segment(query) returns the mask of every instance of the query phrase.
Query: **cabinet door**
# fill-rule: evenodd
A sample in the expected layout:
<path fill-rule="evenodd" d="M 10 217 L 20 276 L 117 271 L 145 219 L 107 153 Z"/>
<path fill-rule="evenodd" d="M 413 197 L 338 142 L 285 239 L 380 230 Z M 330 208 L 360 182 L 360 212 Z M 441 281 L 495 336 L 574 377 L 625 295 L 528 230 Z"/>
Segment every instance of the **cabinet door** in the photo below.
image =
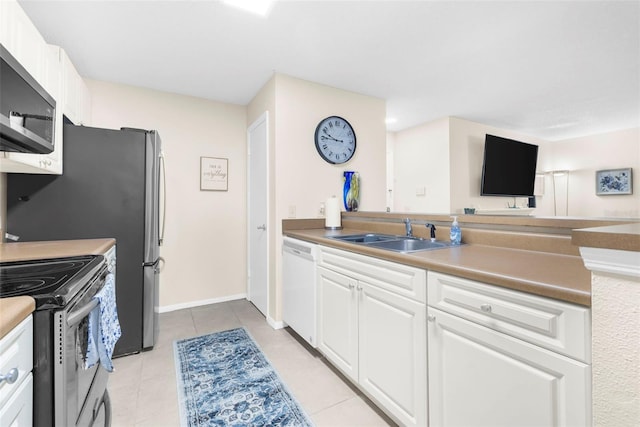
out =
<path fill-rule="evenodd" d="M 28 372 L 26 378 L 9 398 L 5 404 L 0 409 L 0 426 L 31 426 L 33 418 L 33 382 L 31 372 Z"/>
<path fill-rule="evenodd" d="M 429 425 L 433 427 L 444 426 L 489 426 L 493 427 L 538 426 L 587 426 L 591 425 L 590 402 L 590 366 L 558 354 L 430 307 L 428 327 Z"/>
<path fill-rule="evenodd" d="M 327 358 L 346 375 L 357 382 L 358 374 L 358 311 L 356 293 L 357 281 L 348 277 L 323 268 L 318 267 L 317 285 L 318 293 L 318 348 Z"/>
<path fill-rule="evenodd" d="M 418 425 L 423 426 L 427 424 L 427 357 L 426 306 L 420 303 L 359 281 L 357 285 L 359 305 L 359 383 L 364 390 L 403 425 Z"/>

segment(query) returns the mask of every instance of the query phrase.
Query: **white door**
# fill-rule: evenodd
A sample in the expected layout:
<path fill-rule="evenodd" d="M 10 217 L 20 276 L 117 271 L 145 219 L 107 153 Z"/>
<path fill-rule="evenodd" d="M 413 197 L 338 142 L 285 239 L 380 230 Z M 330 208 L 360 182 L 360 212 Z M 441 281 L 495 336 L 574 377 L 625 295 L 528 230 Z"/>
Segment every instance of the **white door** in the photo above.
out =
<path fill-rule="evenodd" d="M 268 318 L 268 287 L 269 263 L 268 244 L 269 230 L 267 229 L 268 217 L 268 112 L 264 112 L 248 129 L 248 212 L 248 299 Z"/>

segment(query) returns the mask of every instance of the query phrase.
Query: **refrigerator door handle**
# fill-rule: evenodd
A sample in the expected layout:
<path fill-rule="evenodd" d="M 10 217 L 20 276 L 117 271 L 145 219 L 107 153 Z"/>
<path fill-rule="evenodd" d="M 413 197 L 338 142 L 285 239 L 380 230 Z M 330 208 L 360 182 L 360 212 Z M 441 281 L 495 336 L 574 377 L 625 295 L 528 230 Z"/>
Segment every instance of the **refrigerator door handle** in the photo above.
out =
<path fill-rule="evenodd" d="M 159 241 L 160 247 L 163 243 L 165 230 L 166 206 L 166 174 L 164 157 L 164 153 L 161 151 L 159 156 L 160 158 L 161 173 L 162 185 L 162 214 L 161 227 Z"/>

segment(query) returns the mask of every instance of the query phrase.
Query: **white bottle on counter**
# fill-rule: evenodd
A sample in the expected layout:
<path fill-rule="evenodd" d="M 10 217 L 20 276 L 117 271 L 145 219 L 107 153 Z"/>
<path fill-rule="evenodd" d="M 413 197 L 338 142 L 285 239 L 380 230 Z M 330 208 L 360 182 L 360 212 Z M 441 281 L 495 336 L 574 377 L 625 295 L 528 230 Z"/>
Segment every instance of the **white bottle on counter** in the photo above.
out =
<path fill-rule="evenodd" d="M 457 216 L 453 216 L 454 219 L 450 229 L 450 239 L 451 243 L 455 245 L 459 245 L 461 242 L 461 230 L 459 224 L 457 220 Z"/>

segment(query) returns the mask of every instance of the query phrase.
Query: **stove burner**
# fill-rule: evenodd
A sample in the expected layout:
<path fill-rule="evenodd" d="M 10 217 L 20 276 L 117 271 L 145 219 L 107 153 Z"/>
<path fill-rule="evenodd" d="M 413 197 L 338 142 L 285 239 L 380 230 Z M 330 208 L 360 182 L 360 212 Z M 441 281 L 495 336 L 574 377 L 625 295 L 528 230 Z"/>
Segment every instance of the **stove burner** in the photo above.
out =
<path fill-rule="evenodd" d="M 86 260 L 75 260 L 67 260 L 56 262 L 43 262 L 19 265 L 13 267 L 10 271 L 10 277 L 25 277 L 29 278 L 48 275 L 53 275 L 60 272 L 73 272 L 82 267 L 86 264 Z M 0 273 L 4 278 L 5 268 L 0 268 Z"/>
<path fill-rule="evenodd" d="M 44 293 L 51 285 L 55 289 L 66 280 L 70 276 L 66 275 L 58 279 L 49 276 L 34 278 L 27 277 L 25 278 L 16 278 L 2 279 L 2 284 L 0 290 L 0 295 L 3 297 L 7 297 L 25 295 L 30 295 Z"/>
<path fill-rule="evenodd" d="M 55 298 L 63 287 L 79 272 L 93 260 L 95 256 L 82 256 L 84 257 L 65 258 L 45 260 L 27 261 L 0 263 L 0 297 L 6 297 L 26 295 L 37 297 Z"/>

